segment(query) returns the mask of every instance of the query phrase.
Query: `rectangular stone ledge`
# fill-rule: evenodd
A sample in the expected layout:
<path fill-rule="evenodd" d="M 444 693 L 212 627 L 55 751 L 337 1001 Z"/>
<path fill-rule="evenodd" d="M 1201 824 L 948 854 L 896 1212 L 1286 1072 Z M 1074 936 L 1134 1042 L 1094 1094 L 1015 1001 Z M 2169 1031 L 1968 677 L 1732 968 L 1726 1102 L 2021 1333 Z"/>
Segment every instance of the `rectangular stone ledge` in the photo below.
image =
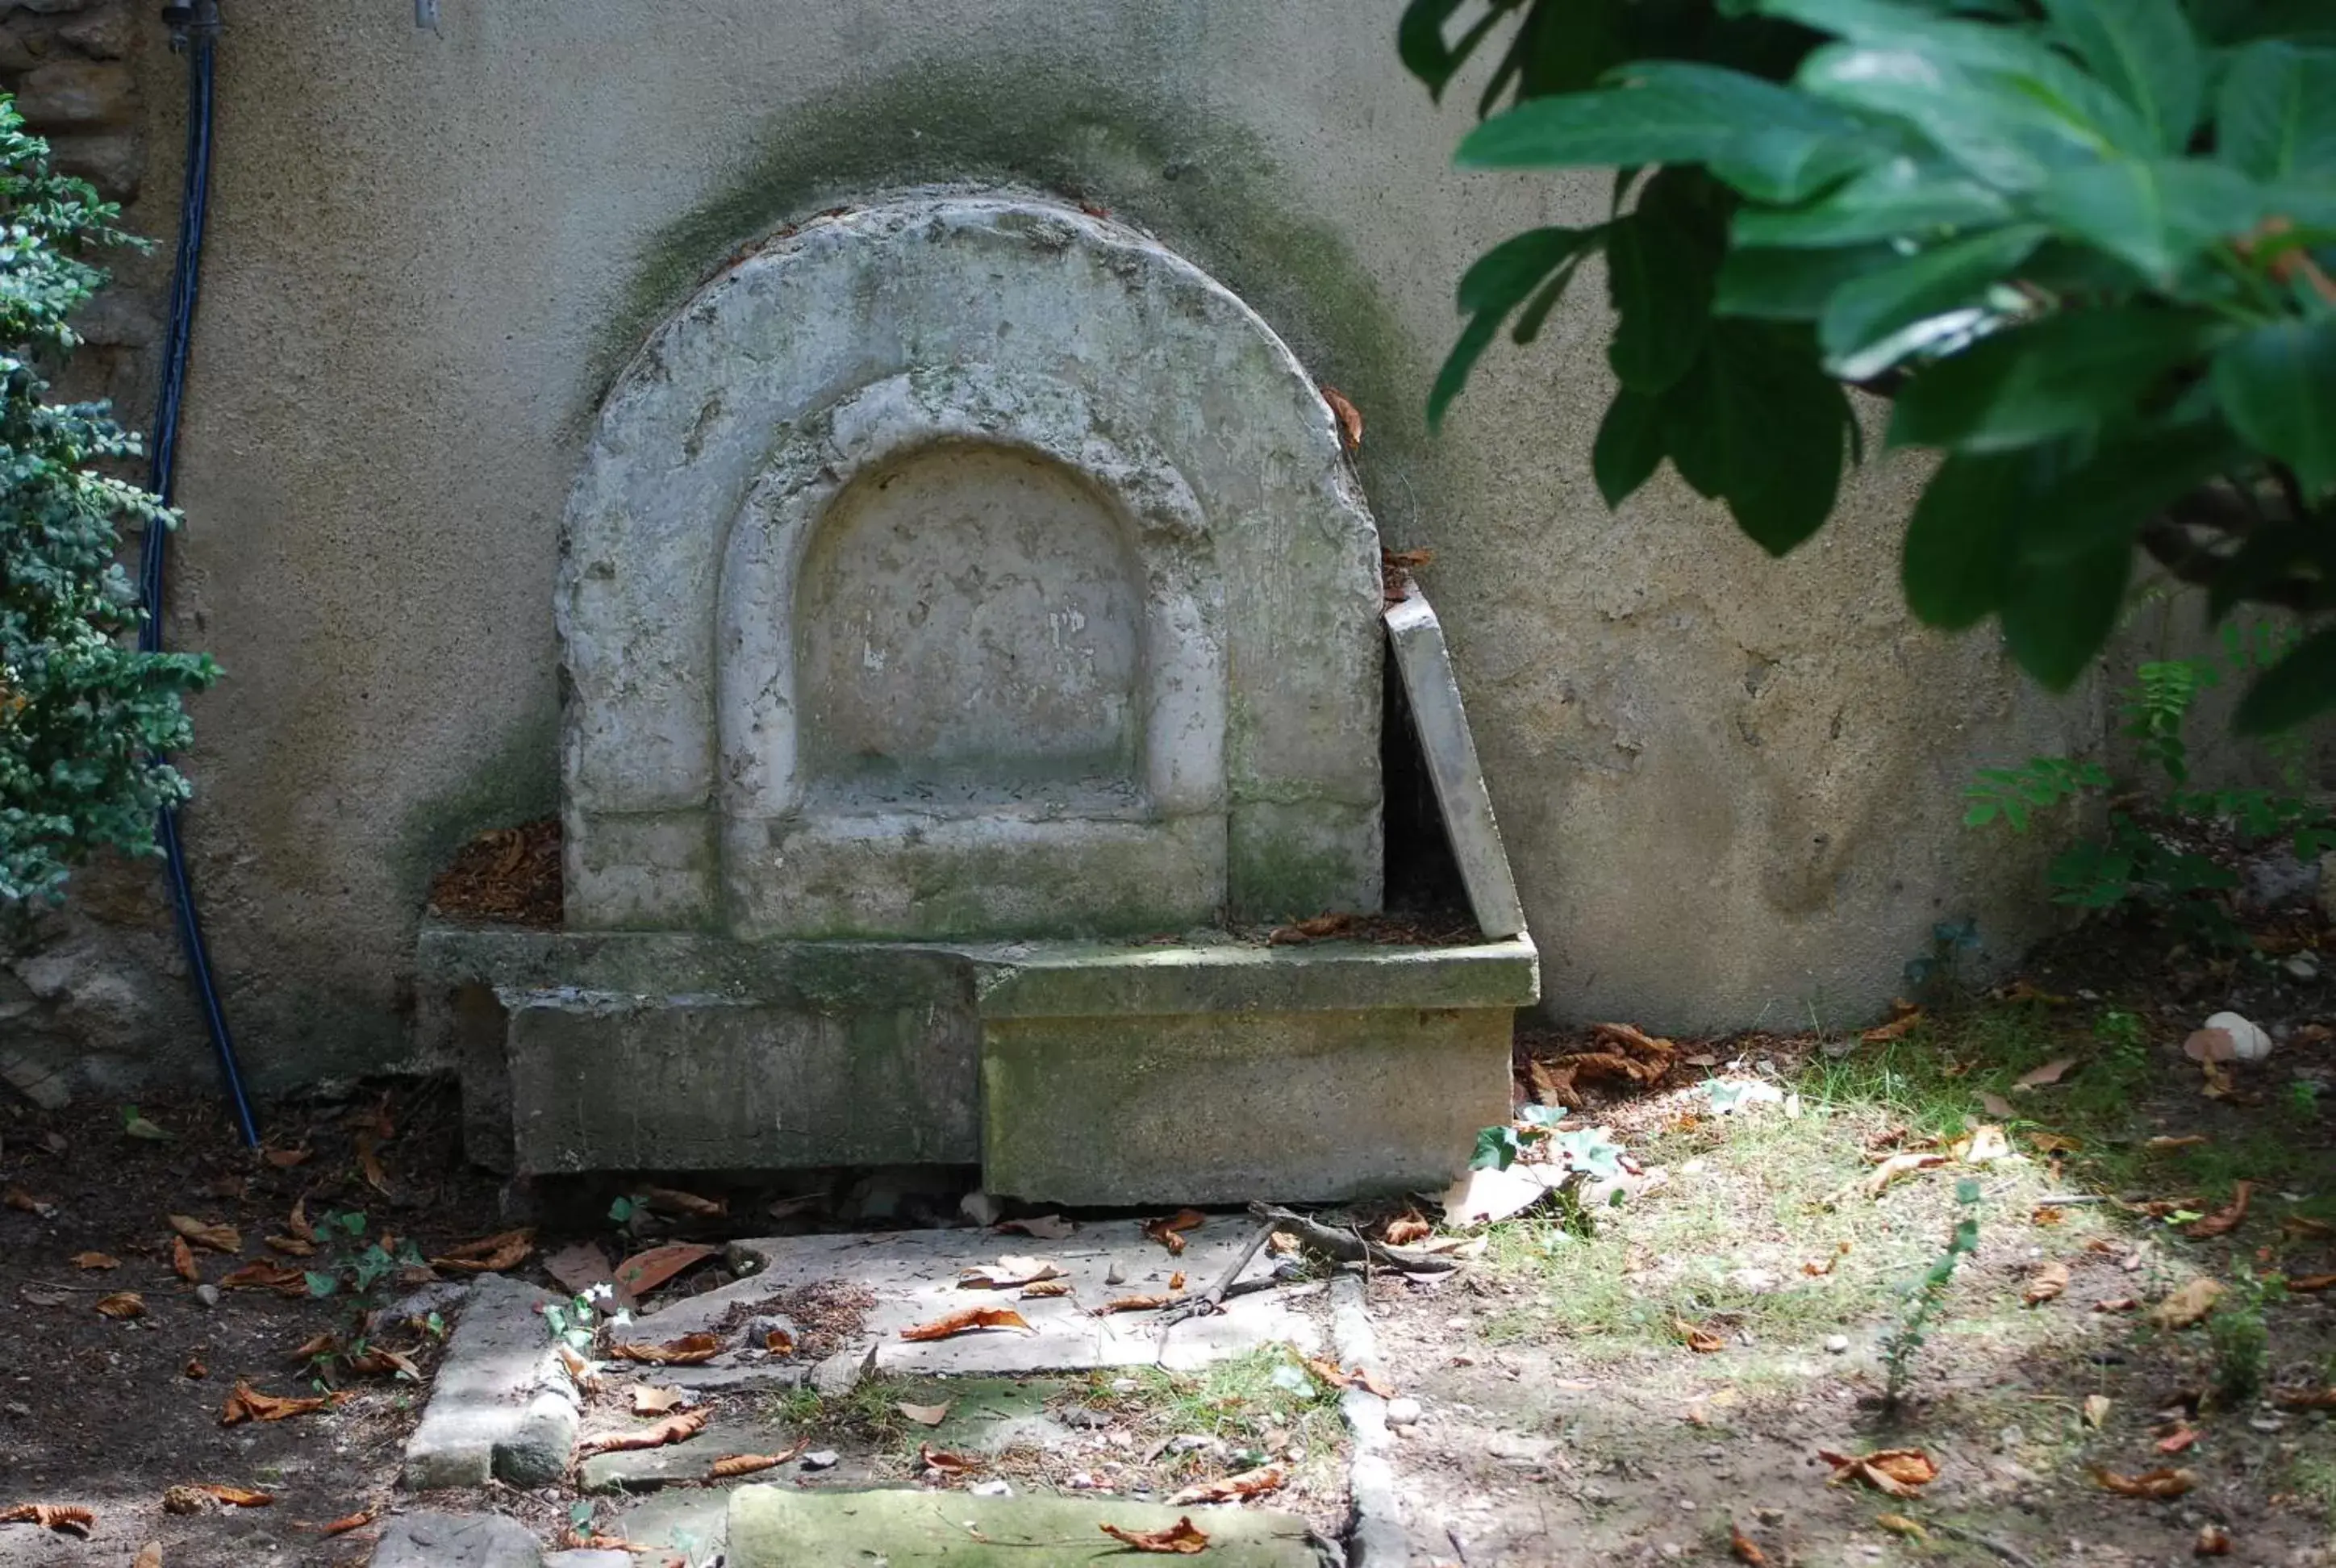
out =
<path fill-rule="evenodd" d="M 1180 946 L 1148 950 L 1103 945 L 973 952 L 983 962 L 977 997 L 983 1019 L 1063 1017 L 1139 1017 L 1231 1012 L 1268 1013 L 1380 1009 L 1499 1008 L 1529 1007 L 1539 998 L 1539 957 L 1530 940 L 1512 940 L 1453 947 L 1404 947 L 1362 943 L 1316 943 L 1301 947 Z"/>

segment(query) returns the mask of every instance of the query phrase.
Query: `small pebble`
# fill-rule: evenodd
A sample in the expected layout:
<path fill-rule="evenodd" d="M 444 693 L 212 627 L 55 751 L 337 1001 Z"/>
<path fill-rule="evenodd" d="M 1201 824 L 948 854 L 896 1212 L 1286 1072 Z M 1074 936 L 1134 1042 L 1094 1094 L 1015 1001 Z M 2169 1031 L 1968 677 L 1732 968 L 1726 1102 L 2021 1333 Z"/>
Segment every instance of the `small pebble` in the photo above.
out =
<path fill-rule="evenodd" d="M 820 1450 L 804 1455 L 801 1461 L 801 1467 L 807 1471 L 821 1471 L 834 1467 L 840 1461 L 840 1455 L 834 1450 Z"/>
<path fill-rule="evenodd" d="M 1847 1336 L 1836 1334 L 1828 1337 L 1825 1341 L 1825 1348 L 1827 1352 L 1837 1355 L 1845 1354 L 1851 1346 Z"/>
<path fill-rule="evenodd" d="M 976 1484 L 968 1489 L 970 1495 L 990 1497 L 1007 1497 L 1014 1495 L 1010 1485 L 1003 1479 L 989 1479 Z"/>
<path fill-rule="evenodd" d="M 1141 1386 L 1136 1379 L 1126 1378 L 1113 1379 L 1110 1388 L 1114 1393 L 1124 1395 L 1137 1392 Z"/>
<path fill-rule="evenodd" d="M 1093 1476 L 1085 1471 L 1075 1471 L 1066 1477 L 1065 1485 L 1067 1488 L 1075 1490 L 1089 1490 L 1094 1488 L 1095 1484 Z"/>
<path fill-rule="evenodd" d="M 1387 1401 L 1385 1416 L 1387 1424 L 1396 1427 L 1407 1427 L 1415 1425 L 1421 1420 L 1424 1413 L 1418 1399 L 1407 1397 L 1399 1397 Z"/>
<path fill-rule="evenodd" d="M 1447 1330 L 1457 1331 L 1465 1331 L 1470 1328 L 1470 1320 L 1465 1316 L 1456 1316 L 1446 1319 L 1444 1326 Z"/>
<path fill-rule="evenodd" d="M 1683 1555 L 1683 1549 L 1679 1544 L 1670 1542 L 1662 1542 L 1658 1547 L 1658 1554 L 1666 1561 L 1673 1561 L 1680 1559 Z"/>
<path fill-rule="evenodd" d="M 208 1283 L 197 1285 L 194 1294 L 199 1302 L 206 1308 L 217 1308 L 220 1300 L 220 1290 L 217 1286 Z"/>
<path fill-rule="evenodd" d="M 1105 1284 L 1114 1286 L 1124 1283 L 1126 1277 L 1124 1270 L 1119 1262 L 1114 1261 L 1108 1267 L 1105 1277 Z"/>

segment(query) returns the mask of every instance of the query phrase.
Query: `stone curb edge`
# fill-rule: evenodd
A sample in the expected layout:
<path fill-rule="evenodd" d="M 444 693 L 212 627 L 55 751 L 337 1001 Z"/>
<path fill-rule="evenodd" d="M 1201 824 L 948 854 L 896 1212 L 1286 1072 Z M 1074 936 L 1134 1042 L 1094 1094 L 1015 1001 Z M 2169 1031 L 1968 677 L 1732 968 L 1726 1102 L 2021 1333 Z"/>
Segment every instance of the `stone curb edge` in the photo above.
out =
<path fill-rule="evenodd" d="M 1342 1391 L 1339 1407 L 1354 1441 L 1349 1483 L 1353 1518 L 1347 1543 L 1348 1568 L 1405 1568 L 1411 1556 L 1408 1538 L 1402 1526 L 1393 1470 L 1385 1454 L 1390 1443 L 1386 1400 L 1364 1388 L 1351 1385 Z M 1364 1281 L 1358 1275 L 1341 1272 L 1330 1281 L 1332 1343 L 1340 1364 L 1378 1372 L 1380 1365 L 1376 1339 L 1366 1311 Z"/>

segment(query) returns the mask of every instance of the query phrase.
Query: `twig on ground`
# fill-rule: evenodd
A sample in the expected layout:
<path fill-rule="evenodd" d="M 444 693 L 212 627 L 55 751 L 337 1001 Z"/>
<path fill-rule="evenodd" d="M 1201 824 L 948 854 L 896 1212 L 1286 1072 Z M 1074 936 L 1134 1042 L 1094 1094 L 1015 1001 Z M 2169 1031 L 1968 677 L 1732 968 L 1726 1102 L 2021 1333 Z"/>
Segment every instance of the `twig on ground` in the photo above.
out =
<path fill-rule="evenodd" d="M 1411 1272 L 1445 1272 L 1459 1267 L 1459 1258 L 1387 1246 L 1350 1232 L 1338 1231 L 1279 1206 L 1252 1202 L 1249 1212 L 1273 1228 L 1291 1231 L 1307 1249 L 1345 1262 L 1373 1261 Z"/>
<path fill-rule="evenodd" d="M 1277 1228 L 1272 1222 L 1263 1223 L 1231 1263 L 1206 1290 L 1198 1296 L 1173 1305 L 1163 1311 L 1158 1321 L 1163 1329 L 1193 1317 L 1212 1315 L 1219 1310 L 1238 1278 Z"/>
<path fill-rule="evenodd" d="M 1994 1554 L 2016 1568 L 2040 1568 L 2036 1561 L 2025 1553 L 1997 1538 L 1938 1520 L 1926 1521 L 1928 1527 L 1946 1535 L 1981 1548 Z"/>
<path fill-rule="evenodd" d="M 2100 1194 L 2059 1194 L 2043 1196 L 2033 1200 L 2035 1206 L 2071 1206 L 2096 1204 L 2112 1202 L 2111 1197 Z"/>

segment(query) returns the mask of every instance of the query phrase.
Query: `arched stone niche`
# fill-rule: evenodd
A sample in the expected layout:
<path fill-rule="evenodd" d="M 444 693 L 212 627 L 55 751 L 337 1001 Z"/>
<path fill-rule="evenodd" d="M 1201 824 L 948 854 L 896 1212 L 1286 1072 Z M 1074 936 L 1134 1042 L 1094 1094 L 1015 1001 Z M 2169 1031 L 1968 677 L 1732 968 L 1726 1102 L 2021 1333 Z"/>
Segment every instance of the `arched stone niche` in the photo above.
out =
<path fill-rule="evenodd" d="M 709 283 L 628 367 L 605 403 L 565 528 L 559 617 L 568 687 L 563 741 L 569 924 L 582 929 L 721 929 L 737 936 L 953 938 L 1175 930 L 1214 920 L 1377 908 L 1380 886 L 1378 543 L 1325 406 L 1295 358 L 1251 311 L 1189 263 L 1126 229 L 1039 200 L 922 196 L 821 220 L 774 241 Z"/>

